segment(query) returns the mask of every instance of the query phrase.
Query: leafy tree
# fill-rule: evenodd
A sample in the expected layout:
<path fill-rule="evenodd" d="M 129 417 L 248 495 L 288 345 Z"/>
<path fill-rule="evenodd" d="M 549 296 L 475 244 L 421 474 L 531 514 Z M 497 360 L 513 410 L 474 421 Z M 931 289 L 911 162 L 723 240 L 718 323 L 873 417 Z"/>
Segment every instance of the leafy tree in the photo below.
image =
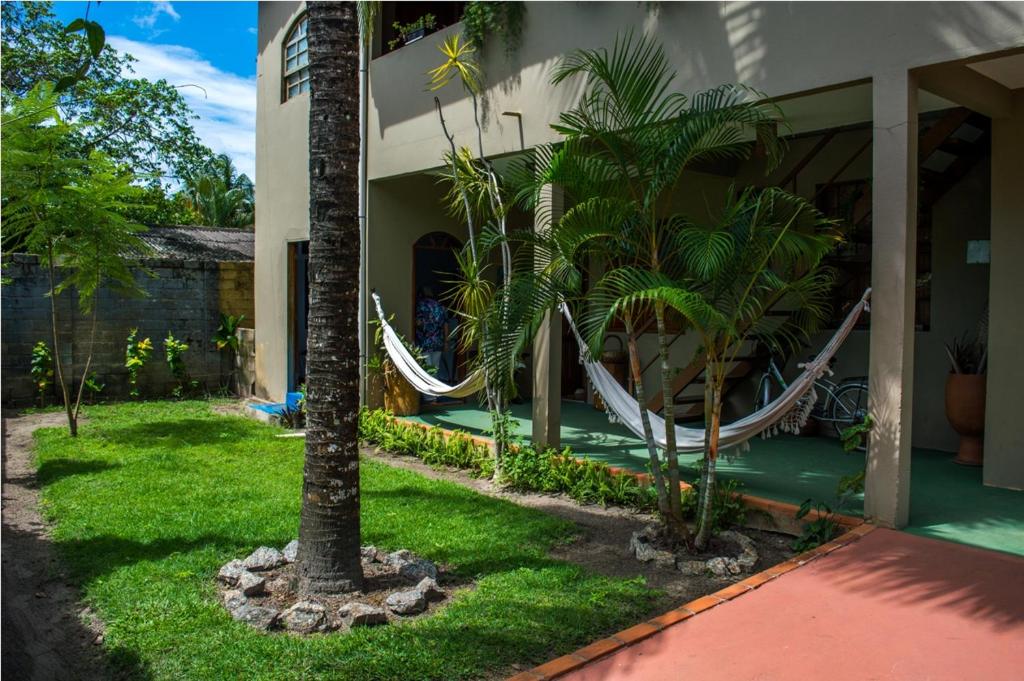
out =
<path fill-rule="evenodd" d="M 209 226 L 228 227 L 242 227 L 251 226 L 254 222 L 254 185 L 247 175 L 238 173 L 229 156 L 222 154 L 212 158 L 208 164 L 196 175 L 190 176 L 185 179 L 186 188 L 181 194 L 185 206 L 197 214 L 202 224 Z"/>
<path fill-rule="evenodd" d="M 360 234 L 357 197 L 359 190 L 356 174 L 350 171 L 359 164 L 359 64 L 360 44 L 356 3 L 320 2 L 309 4 L 309 57 L 311 82 L 309 127 L 310 171 L 310 244 L 309 265 L 310 287 L 306 408 L 306 444 L 297 566 L 298 588 L 307 594 L 353 591 L 362 587 L 363 575 L 360 559 L 360 511 L 358 438 L 359 382 L 358 331 Z"/>
<path fill-rule="evenodd" d="M 135 176 L 121 168 L 101 151 L 93 151 L 85 157 L 67 153 L 75 143 L 75 124 L 68 123 L 60 114 L 53 84 L 44 82 L 34 87 L 25 97 L 13 98 L 3 113 L 2 165 L 3 169 L 2 203 L 5 237 L 23 245 L 26 251 L 38 255 L 48 271 L 55 366 L 72 436 L 76 436 L 79 412 L 92 358 L 97 322 L 96 296 L 101 287 L 125 294 L 141 294 L 132 269 L 134 261 L 148 250 L 137 234 L 145 228 L 124 218 L 122 212 L 139 201 L 141 189 L 134 184 Z M 59 350 L 60 318 L 55 298 L 68 288 L 75 290 L 82 312 L 91 316 L 91 327 L 86 358 L 77 391 L 74 384 L 75 360 L 72 356 L 66 364 Z"/>
<path fill-rule="evenodd" d="M 689 215 L 672 212 L 671 196 L 687 186 L 683 172 L 697 163 L 749 157 L 756 137 L 772 168 L 783 151 L 774 131 L 781 120 L 778 109 L 757 99 L 756 94 L 736 86 L 723 86 L 688 99 L 671 88 L 674 75 L 659 45 L 629 36 L 617 40 L 613 50 L 584 50 L 571 53 L 555 70 L 554 83 L 582 76 L 586 88 L 577 106 L 561 115 L 554 127 L 563 137 L 561 145 L 538 151 L 540 173 L 525 197 L 534 202 L 539 186 L 553 182 L 562 186 L 575 204 L 563 215 L 546 246 L 550 275 L 556 278 L 567 293 L 583 297 L 580 326 L 593 352 L 598 353 L 612 320 L 619 319 L 625 327 L 632 374 L 661 514 L 673 539 L 703 547 L 710 535 L 723 386 L 730 360 L 749 337 L 772 343 L 799 342 L 823 319 L 831 276 L 820 267 L 821 257 L 836 243 L 829 224 L 807 203 L 780 190 L 730 190 L 711 225 L 696 224 Z M 669 361 L 668 314 L 699 335 L 706 365 L 705 401 L 706 437 L 696 540 L 683 521 L 672 384 L 675 373 Z M 657 335 L 666 428 L 664 453 L 658 450 L 648 415 L 637 347 L 641 324 L 652 317 Z M 601 264 L 591 290 L 580 295 L 580 264 L 592 259 Z M 783 298 L 788 315 L 765 317 Z"/>
<path fill-rule="evenodd" d="M 84 158 L 94 151 L 101 151 L 114 162 L 125 165 L 155 183 L 167 174 L 178 177 L 190 176 L 209 159 L 213 153 L 200 142 L 192 126 L 193 114 L 177 89 L 163 80 L 155 82 L 129 76 L 135 59 L 106 45 L 88 62 L 82 59 L 97 36 L 95 30 L 79 32 L 86 24 L 65 27 L 53 13 L 49 2 L 3 2 L 2 73 L 0 77 L 0 91 L 5 110 L 16 98 L 25 96 L 40 82 L 47 81 L 59 84 L 55 102 L 66 120 L 74 120 L 77 124 L 68 142 Z M 73 87 L 60 88 L 63 78 L 80 73 L 84 64 L 89 68 Z"/>

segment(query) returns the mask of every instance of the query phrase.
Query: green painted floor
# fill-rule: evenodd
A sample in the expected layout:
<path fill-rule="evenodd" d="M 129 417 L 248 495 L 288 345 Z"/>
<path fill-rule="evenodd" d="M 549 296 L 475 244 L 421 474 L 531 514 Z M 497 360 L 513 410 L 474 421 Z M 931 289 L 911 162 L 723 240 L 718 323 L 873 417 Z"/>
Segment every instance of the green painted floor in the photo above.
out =
<path fill-rule="evenodd" d="M 963 467 L 952 463 L 952 454 L 915 448 L 912 461 L 910 525 L 905 530 L 912 533 L 1024 556 L 1024 493 L 982 486 L 980 469 Z M 856 472 L 862 465 L 862 454 L 845 454 L 835 439 L 785 436 L 764 440 L 755 438 L 748 453 L 720 461 L 721 476 L 738 480 L 747 494 L 798 504 L 808 498 L 833 503 L 839 478 Z M 610 464 L 645 472 L 648 455 L 642 443 L 622 426 L 608 422 L 605 414 L 579 402 L 562 402 L 562 445 L 569 445 L 577 455 L 602 460 Z M 410 418 L 427 424 L 484 434 L 489 425 L 488 413 L 475 404 L 428 407 L 423 414 Z M 530 438 L 530 404 L 513 405 L 512 414 L 519 424 L 518 436 Z M 856 499 L 845 512 L 852 515 L 862 514 L 862 499 Z M 681 456 L 681 465 L 693 464 L 700 456 L 693 454 Z"/>

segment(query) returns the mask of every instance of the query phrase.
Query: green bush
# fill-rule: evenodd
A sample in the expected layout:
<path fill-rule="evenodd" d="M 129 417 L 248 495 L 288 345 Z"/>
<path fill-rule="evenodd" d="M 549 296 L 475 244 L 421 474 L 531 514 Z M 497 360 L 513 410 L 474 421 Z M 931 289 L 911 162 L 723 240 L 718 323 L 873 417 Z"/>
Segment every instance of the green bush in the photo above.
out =
<path fill-rule="evenodd" d="M 739 491 L 740 483 L 732 479 L 723 480 L 719 479 L 716 483 L 712 502 L 712 532 L 716 533 L 735 525 L 740 525 L 744 522 L 746 509 Z M 700 466 L 695 466 L 698 470 L 698 475 L 690 490 L 685 491 L 682 497 L 682 510 L 684 518 L 695 518 L 698 510 L 700 471 Z"/>

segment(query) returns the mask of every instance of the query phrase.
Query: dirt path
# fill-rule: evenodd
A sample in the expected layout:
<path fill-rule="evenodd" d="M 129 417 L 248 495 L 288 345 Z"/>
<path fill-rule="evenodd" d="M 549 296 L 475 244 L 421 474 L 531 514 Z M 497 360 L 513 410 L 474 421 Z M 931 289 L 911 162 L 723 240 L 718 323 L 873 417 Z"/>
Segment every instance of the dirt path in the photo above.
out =
<path fill-rule="evenodd" d="M 604 507 L 597 505 L 582 505 L 566 496 L 513 492 L 494 486 L 491 481 L 473 478 L 465 472 L 453 469 L 435 469 L 412 457 L 397 455 L 374 448 L 363 448 L 365 455 L 393 466 L 414 471 L 430 478 L 447 480 L 492 497 L 505 499 L 519 505 L 537 509 L 575 523 L 581 531 L 574 541 L 555 547 L 551 554 L 553 558 L 577 564 L 602 575 L 620 578 L 644 577 L 649 586 L 663 591 L 664 595 L 654 606 L 653 610 L 658 613 L 717 590 L 742 579 L 748 575 L 725 578 L 710 575 L 687 576 L 676 570 L 656 567 L 653 563 L 640 563 L 630 556 L 628 548 L 632 533 L 656 521 L 656 517 L 619 507 Z M 760 556 L 755 572 L 788 559 L 793 554 L 789 546 L 793 538 L 780 534 L 747 529 L 742 532 L 755 540 Z"/>
<path fill-rule="evenodd" d="M 102 626 L 89 610 L 81 605 L 77 591 L 68 585 L 66 575 L 60 567 L 47 527 L 40 515 L 38 487 L 32 462 L 32 431 L 41 427 L 62 425 L 65 416 L 59 413 L 3 418 L 2 515 L 2 664 L 4 677 L 28 681 L 87 680 L 102 678 L 105 671 L 101 648 Z"/>

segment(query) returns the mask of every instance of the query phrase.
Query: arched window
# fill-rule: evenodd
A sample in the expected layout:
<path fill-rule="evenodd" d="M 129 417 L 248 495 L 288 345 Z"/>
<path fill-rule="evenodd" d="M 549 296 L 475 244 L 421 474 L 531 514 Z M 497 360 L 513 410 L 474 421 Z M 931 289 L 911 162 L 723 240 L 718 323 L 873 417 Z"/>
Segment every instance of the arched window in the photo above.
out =
<path fill-rule="evenodd" d="M 284 100 L 288 100 L 297 95 L 309 91 L 308 40 L 308 16 L 302 16 L 295 24 L 285 40 L 283 55 L 284 61 Z"/>

